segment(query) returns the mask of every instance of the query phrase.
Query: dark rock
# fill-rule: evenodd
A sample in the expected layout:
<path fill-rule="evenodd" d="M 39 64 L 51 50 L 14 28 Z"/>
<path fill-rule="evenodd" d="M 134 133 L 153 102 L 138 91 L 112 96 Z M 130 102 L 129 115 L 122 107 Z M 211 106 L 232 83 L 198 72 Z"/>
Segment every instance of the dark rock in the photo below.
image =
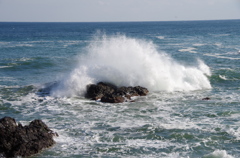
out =
<path fill-rule="evenodd" d="M 127 98 L 135 96 L 145 96 L 147 95 L 149 91 L 145 88 L 143 87 L 138 86 L 134 87 L 121 87 L 117 90 L 116 94 L 117 93 L 121 95 L 125 95 Z"/>
<path fill-rule="evenodd" d="M 138 86 L 134 87 L 121 87 L 119 88 L 111 84 L 101 82 L 97 84 L 98 85 L 92 84 L 87 86 L 86 98 L 89 98 L 93 100 L 101 100 L 102 102 L 115 103 L 120 103 L 126 101 L 132 101 L 131 97 L 136 96 L 145 96 L 147 95 L 149 91 L 146 88 Z"/>
<path fill-rule="evenodd" d="M 137 96 L 138 96 L 138 94 L 134 89 L 134 87 L 120 87 L 117 92 L 118 93 L 122 95 L 128 95 L 128 97 Z"/>
<path fill-rule="evenodd" d="M 122 96 L 114 94 L 108 94 L 104 95 L 101 99 L 102 102 L 113 103 L 121 103 L 125 101 L 125 98 Z"/>
<path fill-rule="evenodd" d="M 53 139 L 53 136 L 57 136 L 58 135 L 51 130 L 50 130 L 45 123 L 40 120 L 35 120 L 31 122 L 28 126 L 23 126 L 19 123 L 17 126 L 15 119 L 14 119 L 10 117 L 5 117 L 1 119 L 0 120 L 0 156 L 9 157 L 14 157 L 21 156 L 23 157 L 30 156 L 39 152 L 43 149 L 46 148 L 50 147 L 55 143 Z"/>
<path fill-rule="evenodd" d="M 95 100 L 101 99 L 104 95 L 109 94 L 111 94 L 118 88 L 115 86 L 107 83 L 99 82 L 97 85 L 93 84 L 87 86 L 87 90 L 86 97 Z"/>
<path fill-rule="evenodd" d="M 144 87 L 136 86 L 138 87 L 134 87 L 134 89 L 137 93 L 138 95 L 142 96 L 146 96 L 147 95 L 149 91 L 145 88 Z"/>
<path fill-rule="evenodd" d="M 201 100 L 210 100 L 210 98 L 208 97 L 204 98 Z"/>

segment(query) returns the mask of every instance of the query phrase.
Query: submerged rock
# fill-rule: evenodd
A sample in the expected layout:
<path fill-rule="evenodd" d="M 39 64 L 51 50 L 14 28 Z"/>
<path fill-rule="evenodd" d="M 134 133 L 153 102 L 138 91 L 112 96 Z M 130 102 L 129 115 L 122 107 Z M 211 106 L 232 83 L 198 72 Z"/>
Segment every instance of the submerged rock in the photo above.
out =
<path fill-rule="evenodd" d="M 115 103 L 121 103 L 127 101 L 132 101 L 132 98 L 130 97 L 137 96 L 145 96 L 147 95 L 149 91 L 145 88 L 140 86 L 132 87 L 121 87 L 119 88 L 111 84 L 107 83 L 100 82 L 97 84 L 92 84 L 87 86 L 87 91 L 85 97 L 94 100 L 101 100 L 102 102 Z"/>
<path fill-rule="evenodd" d="M 211 100 L 211 98 L 207 97 L 206 97 L 201 100 Z"/>
<path fill-rule="evenodd" d="M 51 147 L 56 142 L 53 140 L 53 136 L 57 136 L 57 133 L 55 133 L 51 130 L 48 127 L 45 123 L 40 120 L 35 120 L 31 122 L 28 126 L 23 126 L 19 123 L 17 126 L 15 119 L 14 119 L 10 117 L 5 117 L 1 119 L 0 120 L 0 157 L 14 157 L 21 156 L 23 157 L 30 156 L 39 152 L 43 149 L 46 148 Z"/>

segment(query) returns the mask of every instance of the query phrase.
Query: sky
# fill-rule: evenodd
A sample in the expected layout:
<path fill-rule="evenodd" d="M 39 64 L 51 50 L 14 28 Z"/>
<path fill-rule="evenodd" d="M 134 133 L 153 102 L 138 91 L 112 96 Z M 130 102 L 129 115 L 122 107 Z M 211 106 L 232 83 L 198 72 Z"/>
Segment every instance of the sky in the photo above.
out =
<path fill-rule="evenodd" d="M 192 20 L 210 20 L 233 19 L 240 19 L 240 0 L 0 0 L 0 22 L 105 22 L 128 21 L 169 21 Z"/>

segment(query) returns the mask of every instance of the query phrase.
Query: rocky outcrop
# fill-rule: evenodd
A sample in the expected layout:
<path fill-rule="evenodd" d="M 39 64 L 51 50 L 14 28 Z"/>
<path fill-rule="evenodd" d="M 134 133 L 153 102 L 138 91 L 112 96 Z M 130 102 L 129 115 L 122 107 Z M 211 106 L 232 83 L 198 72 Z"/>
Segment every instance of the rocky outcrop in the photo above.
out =
<path fill-rule="evenodd" d="M 35 120 L 31 122 L 28 126 L 22 126 L 19 122 L 17 125 L 16 120 L 10 117 L 5 117 L 1 119 L 0 120 L 0 157 L 14 157 L 21 156 L 23 157 L 30 156 L 39 152 L 43 149 L 46 148 L 50 147 L 55 143 L 53 139 L 53 136 L 57 136 L 57 133 L 55 133 L 51 130 L 48 127 L 45 123 L 40 120 Z"/>
<path fill-rule="evenodd" d="M 116 103 L 121 103 L 127 101 L 133 101 L 132 98 L 134 96 L 145 96 L 147 95 L 149 91 L 145 88 L 140 86 L 132 87 L 121 87 L 119 88 L 111 84 L 100 82 L 97 84 L 92 84 L 87 86 L 86 98 L 89 98 L 93 100 L 100 100 L 101 102 Z"/>

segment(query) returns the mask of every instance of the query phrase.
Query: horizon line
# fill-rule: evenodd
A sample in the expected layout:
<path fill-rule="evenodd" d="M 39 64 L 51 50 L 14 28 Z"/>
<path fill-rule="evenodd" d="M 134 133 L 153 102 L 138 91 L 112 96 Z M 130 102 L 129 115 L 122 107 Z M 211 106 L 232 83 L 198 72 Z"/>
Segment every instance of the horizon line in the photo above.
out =
<path fill-rule="evenodd" d="M 153 21 L 155 20 L 151 21 L 152 20 L 146 21 L 148 20 L 144 21 L 145 20 L 141 21 L 136 21 L 138 20 L 134 21 L 0 21 L 0 23 L 117 23 L 126 22 L 124 23 L 130 22 L 128 23 L 133 22 L 185 22 L 190 21 L 188 22 L 195 21 L 219 21 L 236 20 L 240 20 L 240 19 L 236 18 L 236 19 L 234 18 L 232 19 L 210 19 L 202 20 L 204 19 L 198 20 L 165 20 Z"/>

